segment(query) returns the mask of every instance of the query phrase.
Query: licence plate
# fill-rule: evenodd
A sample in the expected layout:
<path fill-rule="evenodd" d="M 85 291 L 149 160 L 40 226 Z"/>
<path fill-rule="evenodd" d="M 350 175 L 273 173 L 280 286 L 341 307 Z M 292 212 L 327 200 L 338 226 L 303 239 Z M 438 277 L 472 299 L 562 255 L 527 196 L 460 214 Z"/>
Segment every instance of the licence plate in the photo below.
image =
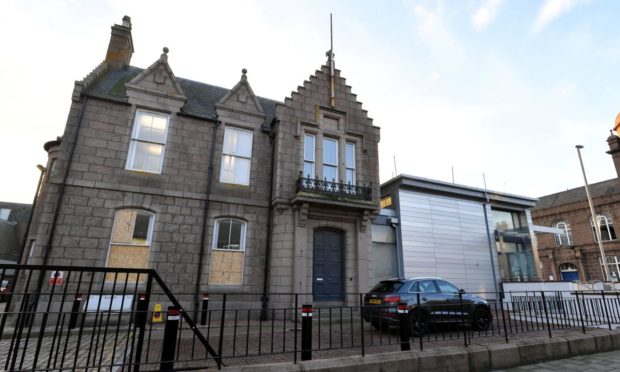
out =
<path fill-rule="evenodd" d="M 370 299 L 369 302 L 371 304 L 381 304 L 381 300 L 379 299 Z"/>

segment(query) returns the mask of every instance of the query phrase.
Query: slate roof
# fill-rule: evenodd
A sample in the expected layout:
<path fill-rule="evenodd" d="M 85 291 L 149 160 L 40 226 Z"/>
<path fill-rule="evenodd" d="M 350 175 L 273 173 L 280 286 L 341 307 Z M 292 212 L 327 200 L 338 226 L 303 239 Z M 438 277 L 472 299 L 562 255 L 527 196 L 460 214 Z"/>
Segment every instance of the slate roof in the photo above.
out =
<path fill-rule="evenodd" d="M 30 204 L 15 203 L 7 202 L 0 202 L 0 209 L 6 208 L 11 210 L 8 221 L 14 223 L 19 223 L 28 222 L 30 214 L 31 206 Z"/>
<path fill-rule="evenodd" d="M 555 207 L 579 202 L 587 200 L 587 196 L 585 191 L 585 187 L 581 187 L 541 197 L 533 210 L 537 210 Z M 593 199 L 599 197 L 607 195 L 620 194 L 620 179 L 616 178 L 588 185 Z"/>
<path fill-rule="evenodd" d="M 186 96 L 187 100 L 180 112 L 205 119 L 214 120 L 217 118 L 215 104 L 223 98 L 230 90 L 225 88 L 181 78 L 175 77 Z M 130 81 L 136 76 L 143 71 L 143 69 L 131 66 L 124 69 L 109 69 L 102 74 L 85 92 L 86 95 L 120 102 L 128 102 L 128 98 L 126 94 L 125 84 Z M 270 124 L 275 115 L 275 105 L 280 102 L 266 98 L 258 97 L 257 98 L 266 116 L 265 120 L 265 124 Z"/>

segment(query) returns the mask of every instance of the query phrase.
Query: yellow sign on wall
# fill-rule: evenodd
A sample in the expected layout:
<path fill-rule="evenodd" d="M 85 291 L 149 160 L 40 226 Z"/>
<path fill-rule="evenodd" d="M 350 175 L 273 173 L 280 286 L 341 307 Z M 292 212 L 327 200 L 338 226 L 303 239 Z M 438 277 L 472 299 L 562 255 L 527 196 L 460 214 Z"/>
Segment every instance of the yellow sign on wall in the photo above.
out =
<path fill-rule="evenodd" d="M 155 303 L 154 308 L 152 315 L 152 323 L 158 323 L 163 322 L 162 309 L 162 308 L 161 304 L 156 304 Z"/>

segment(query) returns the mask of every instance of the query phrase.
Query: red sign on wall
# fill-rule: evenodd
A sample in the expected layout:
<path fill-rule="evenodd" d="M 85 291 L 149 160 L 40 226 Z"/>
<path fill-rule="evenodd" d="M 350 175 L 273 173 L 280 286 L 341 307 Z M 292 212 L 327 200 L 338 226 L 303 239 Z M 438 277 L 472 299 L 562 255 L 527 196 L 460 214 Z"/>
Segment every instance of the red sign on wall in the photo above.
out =
<path fill-rule="evenodd" d="M 63 273 L 60 271 L 53 271 L 51 275 L 49 281 L 49 285 L 52 286 L 61 286 L 63 281 Z"/>

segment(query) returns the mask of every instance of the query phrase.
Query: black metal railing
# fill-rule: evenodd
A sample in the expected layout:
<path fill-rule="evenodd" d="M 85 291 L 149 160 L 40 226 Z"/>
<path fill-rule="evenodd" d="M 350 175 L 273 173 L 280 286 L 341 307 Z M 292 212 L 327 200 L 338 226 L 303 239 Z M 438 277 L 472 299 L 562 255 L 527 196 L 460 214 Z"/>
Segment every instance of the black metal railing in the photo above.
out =
<path fill-rule="evenodd" d="M 313 294 L 269 293 L 269 309 L 261 309 L 262 294 L 204 293 L 195 307 L 195 293 L 171 292 L 159 275 L 151 270 L 125 269 L 104 269 L 55 266 L 0 265 L 0 275 L 10 269 L 15 270 L 13 290 L 0 312 L 0 370 L 73 370 L 77 369 L 180 370 L 215 368 L 225 365 L 242 365 L 303 360 L 406 350 L 481 343 L 502 342 L 538 335 L 550 337 L 571 332 L 585 333 L 596 328 L 610 328 L 620 322 L 620 292 L 533 292 L 475 293 L 488 302 L 473 304 L 468 294 L 451 294 L 451 302 L 431 304 L 426 302 L 424 292 L 376 304 L 363 293 L 346 293 L 341 304 L 313 302 Z M 39 278 L 44 278 L 43 285 L 38 289 Z"/>
<path fill-rule="evenodd" d="M 372 184 L 369 188 L 365 185 L 361 186 L 348 183 L 338 182 L 334 180 L 330 181 L 326 179 L 320 180 L 322 179 L 308 177 L 304 177 L 300 171 L 300 175 L 297 181 L 297 193 L 304 192 L 325 196 L 337 200 L 351 200 L 372 201 Z"/>

